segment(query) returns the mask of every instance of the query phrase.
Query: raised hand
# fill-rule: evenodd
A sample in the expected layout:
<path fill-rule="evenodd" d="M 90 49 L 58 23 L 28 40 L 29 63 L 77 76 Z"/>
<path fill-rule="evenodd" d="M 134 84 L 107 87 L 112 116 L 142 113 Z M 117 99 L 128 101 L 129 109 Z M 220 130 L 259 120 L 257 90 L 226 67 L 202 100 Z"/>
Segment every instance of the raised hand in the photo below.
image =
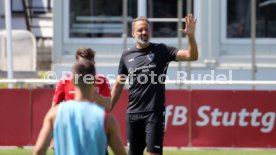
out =
<path fill-rule="evenodd" d="M 196 24 L 197 19 L 194 18 L 192 14 L 188 14 L 184 19 L 185 19 L 185 25 L 186 25 L 184 30 L 182 29 L 180 29 L 181 31 L 189 36 L 194 36 Z"/>

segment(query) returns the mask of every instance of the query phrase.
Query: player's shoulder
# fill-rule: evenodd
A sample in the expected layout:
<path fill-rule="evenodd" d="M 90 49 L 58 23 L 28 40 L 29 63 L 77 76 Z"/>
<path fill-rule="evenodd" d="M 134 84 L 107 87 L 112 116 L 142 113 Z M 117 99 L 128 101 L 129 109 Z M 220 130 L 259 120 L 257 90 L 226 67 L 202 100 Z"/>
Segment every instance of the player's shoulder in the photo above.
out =
<path fill-rule="evenodd" d="M 123 56 L 131 53 L 137 51 L 137 49 L 134 45 L 133 47 L 129 47 L 124 50 L 122 54 Z"/>
<path fill-rule="evenodd" d="M 168 46 L 164 43 L 152 43 L 152 45 L 151 46 L 159 48 L 157 47 L 161 48 L 159 47 L 164 47 Z"/>
<path fill-rule="evenodd" d="M 160 53 L 167 52 L 169 51 L 169 49 L 173 48 L 164 43 L 153 43 L 151 46 L 151 48 L 154 52 L 159 51 L 156 53 Z M 164 52 L 161 52 L 162 51 Z"/>
<path fill-rule="evenodd" d="M 72 78 L 72 74 L 71 76 L 69 75 L 67 76 L 65 76 L 59 79 L 57 83 L 57 87 L 59 87 L 69 84 Z"/>
<path fill-rule="evenodd" d="M 101 82 L 102 81 L 104 83 L 109 83 L 109 82 L 108 78 L 104 75 L 102 74 L 98 74 L 98 73 L 94 76 L 96 76 L 96 80 L 97 82 Z M 96 84 L 100 84 L 102 83 L 98 83 Z"/>
<path fill-rule="evenodd" d="M 73 77 L 73 75 L 72 74 L 68 74 L 62 77 L 61 78 L 59 81 L 71 81 Z"/>
<path fill-rule="evenodd" d="M 95 75 L 97 79 L 107 79 L 107 77 L 105 75 L 97 73 L 96 75 Z"/>
<path fill-rule="evenodd" d="M 61 105 L 58 105 L 51 107 L 48 112 L 45 118 L 49 120 L 54 120 L 56 118 L 58 110 L 60 106 Z"/>

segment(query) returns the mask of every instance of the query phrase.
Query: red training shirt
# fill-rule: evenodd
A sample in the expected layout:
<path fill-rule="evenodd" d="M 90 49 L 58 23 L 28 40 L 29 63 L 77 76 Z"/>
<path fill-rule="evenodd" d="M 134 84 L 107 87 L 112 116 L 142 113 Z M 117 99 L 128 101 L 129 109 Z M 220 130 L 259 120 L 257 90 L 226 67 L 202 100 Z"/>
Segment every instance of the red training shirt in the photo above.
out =
<path fill-rule="evenodd" d="M 63 101 L 69 100 L 73 100 L 75 94 L 74 85 L 71 81 L 73 76 L 72 75 L 68 75 L 68 76 L 61 78 L 58 82 L 54 93 L 53 100 L 54 103 L 58 104 Z M 98 93 L 104 97 L 111 97 L 111 92 L 109 82 L 107 78 L 104 75 L 100 74 L 96 74 L 96 89 Z"/>

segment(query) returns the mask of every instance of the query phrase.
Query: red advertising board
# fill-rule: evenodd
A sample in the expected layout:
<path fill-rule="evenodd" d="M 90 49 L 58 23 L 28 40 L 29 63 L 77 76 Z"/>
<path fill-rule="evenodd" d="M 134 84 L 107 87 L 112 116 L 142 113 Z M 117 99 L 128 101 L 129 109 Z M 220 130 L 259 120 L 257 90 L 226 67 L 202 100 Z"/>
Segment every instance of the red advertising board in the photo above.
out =
<path fill-rule="evenodd" d="M 127 143 L 126 132 L 126 111 L 128 103 L 128 92 L 127 90 L 123 90 L 123 91 L 116 105 L 112 111 L 112 113 L 116 118 L 118 120 L 119 126 L 121 133 L 120 131 L 125 147 Z"/>
<path fill-rule="evenodd" d="M 31 123 L 31 107 L 30 109 L 31 104 L 29 98 L 30 95 L 29 90 L 25 89 L 0 89 L 0 96 L 1 100 L 0 105 L 0 145 L 13 145 L 22 146 L 27 144 L 31 137 L 31 129 L 30 131 Z"/>
<path fill-rule="evenodd" d="M 175 146 L 180 147 L 187 146 L 189 142 L 189 118 L 190 112 L 189 107 L 190 109 L 189 100 L 189 91 L 169 90 L 167 90 L 166 93 L 166 128 L 164 140 L 164 146 Z"/>
<path fill-rule="evenodd" d="M 276 92 L 262 91 L 226 91 L 198 90 L 192 92 L 192 145 L 197 146 L 231 147 L 276 147 L 276 131 L 275 127 L 276 106 L 275 102 Z"/>
<path fill-rule="evenodd" d="M 39 133 L 42 126 L 43 120 L 50 107 L 51 107 L 53 94 L 54 94 L 54 90 L 52 89 L 33 89 L 32 91 L 31 89 L 31 93 L 32 111 L 32 127 L 31 125 L 32 133 L 31 144 L 35 144 L 37 138 Z"/>
<path fill-rule="evenodd" d="M 178 147 L 191 145 L 197 147 L 255 147 L 276 148 L 276 105 L 275 101 L 276 95 L 276 91 L 241 91 L 219 90 L 195 90 L 191 91 L 179 90 L 166 90 L 166 129 L 164 141 L 164 146 L 173 146 Z M 43 119 L 46 113 L 49 109 L 51 105 L 54 89 L 0 89 L 1 104 L 0 105 L 0 145 L 14 145 L 18 146 L 34 144 L 41 128 Z M 126 112 L 128 101 L 128 91 L 124 90 L 117 104 L 112 112 L 116 117 L 119 123 L 121 134 L 126 146 Z"/>

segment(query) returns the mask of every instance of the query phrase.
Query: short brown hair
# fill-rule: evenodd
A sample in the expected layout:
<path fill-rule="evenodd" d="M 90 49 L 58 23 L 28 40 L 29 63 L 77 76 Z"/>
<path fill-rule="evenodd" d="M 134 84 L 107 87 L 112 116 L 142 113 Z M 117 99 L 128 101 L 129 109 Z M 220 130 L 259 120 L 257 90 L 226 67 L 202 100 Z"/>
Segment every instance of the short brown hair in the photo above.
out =
<path fill-rule="evenodd" d="M 150 27 L 150 23 L 148 19 L 146 18 L 148 17 L 142 16 L 135 18 L 132 22 L 132 32 L 134 29 L 134 24 L 138 21 L 145 21 Z"/>
<path fill-rule="evenodd" d="M 74 84 L 81 88 L 85 88 L 90 85 L 88 84 L 90 83 L 86 83 L 86 80 L 88 80 L 88 79 L 84 79 L 88 76 L 90 76 L 92 81 L 90 81 L 91 83 L 89 84 L 94 84 L 95 82 L 95 78 L 96 70 L 94 65 L 91 61 L 84 59 L 85 60 L 76 61 L 73 67 L 72 73 L 73 71 L 73 77 L 72 82 L 74 82 Z"/>
<path fill-rule="evenodd" d="M 80 57 L 91 61 L 94 61 L 94 59 L 96 52 L 90 48 L 86 48 L 83 47 L 79 48 L 78 48 L 76 53 L 75 55 L 75 59 L 78 60 L 79 60 Z"/>

